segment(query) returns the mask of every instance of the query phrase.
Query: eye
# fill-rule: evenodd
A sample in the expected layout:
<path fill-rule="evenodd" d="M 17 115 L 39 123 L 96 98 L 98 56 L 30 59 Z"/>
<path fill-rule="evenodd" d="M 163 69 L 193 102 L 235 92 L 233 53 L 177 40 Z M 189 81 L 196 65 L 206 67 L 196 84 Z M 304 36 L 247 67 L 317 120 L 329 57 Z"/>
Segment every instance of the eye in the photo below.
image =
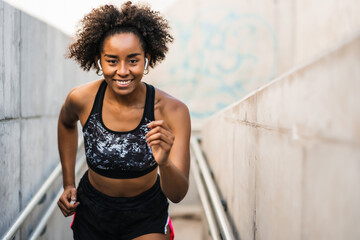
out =
<path fill-rule="evenodd" d="M 129 62 L 132 64 L 135 64 L 139 61 L 135 59 L 131 59 Z"/>
<path fill-rule="evenodd" d="M 112 64 L 116 64 L 117 62 L 117 60 L 107 60 L 108 63 Z"/>

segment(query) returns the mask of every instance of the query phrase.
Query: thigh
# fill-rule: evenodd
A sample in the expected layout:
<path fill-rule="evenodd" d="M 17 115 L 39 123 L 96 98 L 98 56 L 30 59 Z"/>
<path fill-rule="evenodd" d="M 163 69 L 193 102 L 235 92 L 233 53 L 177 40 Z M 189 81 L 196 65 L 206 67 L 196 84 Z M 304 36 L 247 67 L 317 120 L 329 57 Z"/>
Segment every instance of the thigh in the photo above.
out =
<path fill-rule="evenodd" d="M 135 240 L 170 240 L 170 229 L 168 225 L 167 227 L 167 234 L 155 233 L 143 235 L 139 237 L 132 239 Z"/>

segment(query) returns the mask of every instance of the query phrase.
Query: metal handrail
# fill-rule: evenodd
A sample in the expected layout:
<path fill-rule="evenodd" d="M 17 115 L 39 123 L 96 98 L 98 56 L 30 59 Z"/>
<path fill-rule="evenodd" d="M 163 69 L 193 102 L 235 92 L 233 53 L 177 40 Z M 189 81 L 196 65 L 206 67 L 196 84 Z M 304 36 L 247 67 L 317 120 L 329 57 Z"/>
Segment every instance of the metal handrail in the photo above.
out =
<path fill-rule="evenodd" d="M 194 164 L 191 169 L 193 175 L 198 189 L 201 200 L 209 226 L 210 233 L 214 240 L 220 239 L 218 225 L 223 233 L 224 240 L 231 240 L 235 239 L 229 222 L 223 207 L 218 193 L 216 189 L 215 184 L 201 150 L 200 146 L 198 142 L 199 138 L 191 137 L 191 149 L 194 156 Z M 46 181 L 19 216 L 11 227 L 2 238 L 2 240 L 11 240 L 22 224 L 40 201 L 61 173 L 61 164 L 59 163 L 57 167 L 53 171 Z M 41 234 L 49 219 L 56 208 L 58 199 L 62 193 L 62 187 L 48 209 L 33 232 L 30 237 L 31 240 L 37 239 Z M 75 176 L 76 174 L 77 176 L 86 160 L 84 156 L 77 164 Z M 80 148 L 84 141 L 79 141 L 78 149 Z M 212 211 L 214 210 L 216 218 L 216 220 Z"/>
<path fill-rule="evenodd" d="M 35 195 L 30 201 L 27 205 L 22 211 L 18 217 L 14 222 L 7 232 L 3 235 L 2 240 L 11 240 L 14 236 L 20 227 L 26 219 L 30 214 L 43 198 L 49 189 L 54 183 L 56 179 L 60 176 L 61 172 L 61 163 L 59 163 L 55 169 L 53 171 L 48 178 Z M 79 139 L 78 149 L 79 149 L 83 143 L 83 140 Z"/>
<path fill-rule="evenodd" d="M 35 240 L 39 238 L 42 233 L 48 221 L 54 212 L 57 208 L 57 204 L 58 200 L 62 194 L 63 192 L 63 187 L 61 187 L 58 192 L 56 196 L 53 200 L 45 214 L 43 216 L 40 221 L 31 235 L 29 239 L 31 240 Z M 77 176 L 80 172 L 86 162 L 86 158 L 87 157 L 83 156 L 76 165 L 75 176 Z"/>
<path fill-rule="evenodd" d="M 21 213 L 10 228 L 2 238 L 2 240 L 10 240 L 15 234 L 25 220 L 42 199 L 45 194 L 57 178 L 61 171 L 61 166 L 58 165 L 53 171 L 46 181 L 35 195 L 30 201 L 29 203 Z"/>
<path fill-rule="evenodd" d="M 44 229 L 50 217 L 51 217 L 57 206 L 57 202 L 58 200 L 61 196 L 63 192 L 63 188 L 61 187 L 58 192 L 56 196 L 50 205 L 48 209 L 43 216 L 33 232 L 29 238 L 30 240 L 34 240 L 38 239 L 39 236 L 42 235 Z"/>
<path fill-rule="evenodd" d="M 199 168 L 197 162 L 194 162 L 191 167 L 191 172 L 195 182 L 203 209 L 204 209 L 205 216 L 207 221 L 210 233 L 211 236 L 213 240 L 220 240 L 220 236 L 219 231 L 214 214 L 212 209 L 211 204 L 207 195 L 205 184 L 201 178 L 201 173 Z"/>
<path fill-rule="evenodd" d="M 234 240 L 235 238 L 232 229 L 221 202 L 219 195 L 215 186 L 215 183 L 212 177 L 208 166 L 202 153 L 200 146 L 198 142 L 198 138 L 191 137 L 190 144 L 191 142 L 191 148 L 195 156 L 195 162 L 199 167 L 199 172 L 201 172 L 203 178 L 210 198 L 210 201 L 214 210 L 215 214 L 217 220 L 222 233 L 225 240 Z"/>

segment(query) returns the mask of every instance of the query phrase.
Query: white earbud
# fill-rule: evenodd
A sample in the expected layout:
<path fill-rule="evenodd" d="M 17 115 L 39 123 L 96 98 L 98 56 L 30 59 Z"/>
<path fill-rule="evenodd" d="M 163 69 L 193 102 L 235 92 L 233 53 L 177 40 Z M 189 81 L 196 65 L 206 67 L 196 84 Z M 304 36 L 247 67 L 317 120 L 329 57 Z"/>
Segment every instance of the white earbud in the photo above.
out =
<path fill-rule="evenodd" d="M 148 58 L 145 58 L 145 63 L 144 70 L 146 70 L 148 65 Z"/>
<path fill-rule="evenodd" d="M 100 59 L 99 58 L 98 63 L 99 68 L 102 72 L 102 68 L 100 63 Z"/>

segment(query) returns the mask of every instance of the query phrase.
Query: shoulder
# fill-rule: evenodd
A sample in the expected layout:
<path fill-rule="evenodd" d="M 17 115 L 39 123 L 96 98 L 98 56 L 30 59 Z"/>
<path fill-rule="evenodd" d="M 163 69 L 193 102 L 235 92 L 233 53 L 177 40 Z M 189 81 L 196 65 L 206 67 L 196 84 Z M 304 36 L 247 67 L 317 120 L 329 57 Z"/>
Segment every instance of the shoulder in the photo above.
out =
<path fill-rule="evenodd" d="M 166 114 L 166 115 L 170 114 L 179 113 L 185 113 L 189 114 L 189 111 L 186 105 L 181 101 L 172 96 L 165 92 L 157 88 L 155 88 L 155 109 L 160 111 L 162 114 Z"/>
<path fill-rule="evenodd" d="M 74 101 L 81 101 L 81 99 L 86 98 L 89 96 L 96 94 L 100 85 L 103 81 L 104 80 L 97 80 L 72 88 L 74 89 L 71 89 L 68 95 L 69 98 Z"/>
<path fill-rule="evenodd" d="M 77 112 L 81 111 L 88 103 L 93 101 L 100 85 L 103 80 L 95 80 L 97 81 L 90 82 L 73 88 L 69 92 L 65 102 L 65 107 L 69 108 L 74 111 Z"/>
<path fill-rule="evenodd" d="M 159 89 L 155 88 L 155 118 L 162 119 L 166 121 L 172 129 L 177 128 L 181 125 L 188 126 L 190 129 L 190 116 L 188 107 L 181 101 L 172 96 L 165 92 Z"/>

